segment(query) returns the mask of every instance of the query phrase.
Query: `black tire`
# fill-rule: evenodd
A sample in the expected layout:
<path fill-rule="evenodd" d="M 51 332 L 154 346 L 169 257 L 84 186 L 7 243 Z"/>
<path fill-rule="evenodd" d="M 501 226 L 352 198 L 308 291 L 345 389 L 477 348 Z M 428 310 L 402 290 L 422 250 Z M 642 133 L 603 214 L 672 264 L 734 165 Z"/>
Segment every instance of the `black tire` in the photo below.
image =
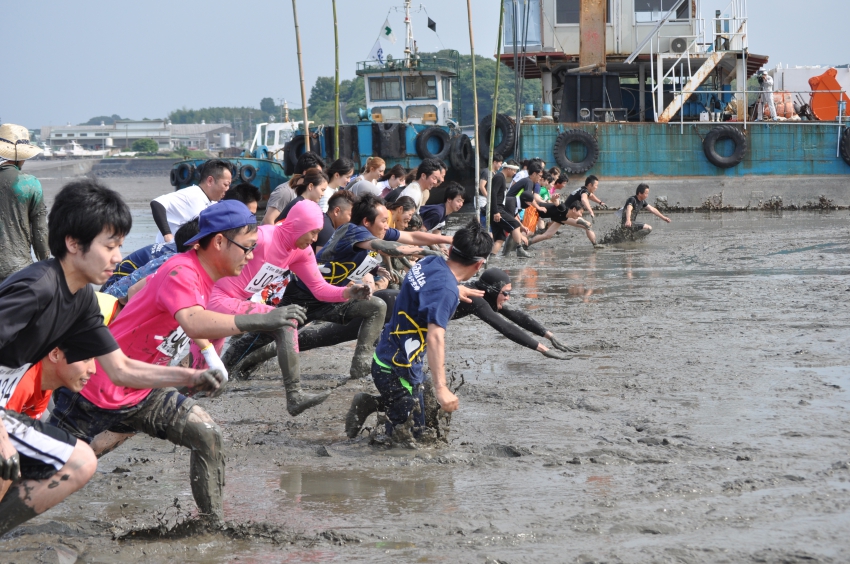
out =
<path fill-rule="evenodd" d="M 288 165 L 289 163 L 294 168 L 297 164 L 299 157 L 305 150 L 305 140 L 304 135 L 295 135 L 287 145 L 289 148 L 286 157 Z"/>
<path fill-rule="evenodd" d="M 839 148 L 839 152 L 843 160 L 850 166 L 850 128 L 845 128 L 845 129 L 841 137 Z"/>
<path fill-rule="evenodd" d="M 468 171 L 474 168 L 476 156 L 470 139 L 467 135 L 463 134 L 453 138 L 450 143 L 449 160 L 452 167 L 460 171 Z"/>
<path fill-rule="evenodd" d="M 170 184 L 175 187 L 179 186 L 179 181 L 177 175 L 177 170 L 176 168 L 172 168 L 170 172 Z"/>
<path fill-rule="evenodd" d="M 714 128 L 710 131 L 703 141 L 703 149 L 706 156 L 707 160 L 719 168 L 731 168 L 741 163 L 747 150 L 747 140 L 741 130 L 733 126 L 727 125 Z M 735 149 L 731 155 L 727 157 L 722 156 L 717 152 L 716 147 L 717 142 L 723 139 L 731 139 L 735 144 Z"/>
<path fill-rule="evenodd" d="M 566 131 L 560 134 L 556 139 L 554 146 L 554 158 L 559 167 L 565 172 L 572 174 L 579 174 L 587 172 L 595 164 L 598 159 L 600 151 L 598 142 L 595 137 L 584 131 L 575 129 Z M 579 162 L 573 162 L 567 156 L 566 151 L 570 144 L 575 142 L 583 143 L 587 150 L 587 154 L 583 160 Z"/>
<path fill-rule="evenodd" d="M 415 141 L 415 146 L 417 154 L 421 159 L 434 158 L 442 160 L 446 159 L 450 152 L 451 142 L 448 132 L 441 128 L 436 126 L 432 126 L 427 128 L 418 134 Z M 442 144 L 442 148 L 436 153 L 431 153 L 427 146 L 428 142 L 432 137 L 436 137 Z"/>
<path fill-rule="evenodd" d="M 257 175 L 257 171 L 255 167 L 251 164 L 247 164 L 242 166 L 239 172 L 239 178 L 245 183 L 251 183 L 255 179 Z"/>
<path fill-rule="evenodd" d="M 282 162 L 284 169 L 285 174 L 288 176 L 292 176 L 294 173 L 294 169 L 295 165 L 291 161 L 289 157 L 291 153 L 291 140 L 284 145 L 283 152 Z"/>
<path fill-rule="evenodd" d="M 196 171 L 194 165 L 185 162 L 179 164 L 176 170 L 176 175 L 178 183 L 177 185 L 182 184 L 186 184 L 191 182 L 194 176 Z"/>
<path fill-rule="evenodd" d="M 501 142 L 494 146 L 494 154 L 498 153 L 507 159 L 513 153 L 516 137 L 516 133 L 515 124 L 511 118 L 503 114 L 496 114 L 496 129 L 501 132 L 502 138 Z M 479 136 L 481 140 L 481 147 L 479 147 L 479 154 L 482 159 L 489 160 L 490 134 L 492 127 L 492 114 L 484 117 L 479 124 Z"/>

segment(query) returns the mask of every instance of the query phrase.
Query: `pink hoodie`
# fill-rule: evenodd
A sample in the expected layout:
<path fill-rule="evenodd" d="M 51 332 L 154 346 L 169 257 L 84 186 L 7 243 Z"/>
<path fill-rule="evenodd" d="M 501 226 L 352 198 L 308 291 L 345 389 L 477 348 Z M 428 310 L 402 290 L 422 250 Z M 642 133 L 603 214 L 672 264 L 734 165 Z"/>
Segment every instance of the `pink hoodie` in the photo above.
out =
<path fill-rule="evenodd" d="M 227 314 L 262 313 L 274 310 L 272 306 L 247 302 L 250 297 L 277 278 L 286 270 L 290 270 L 300 278 L 318 300 L 325 302 L 343 302 L 347 300 L 343 295 L 345 288 L 328 284 L 320 274 L 313 249 L 309 246 L 302 250 L 295 247 L 296 240 L 307 232 L 323 228 L 323 215 L 319 206 L 314 202 L 306 200 L 297 203 L 290 211 L 285 222 L 277 225 L 263 225 L 258 228 L 258 241 L 253 253 L 253 258 L 237 277 L 225 277 L 216 282 L 208 302 L 209 310 Z"/>

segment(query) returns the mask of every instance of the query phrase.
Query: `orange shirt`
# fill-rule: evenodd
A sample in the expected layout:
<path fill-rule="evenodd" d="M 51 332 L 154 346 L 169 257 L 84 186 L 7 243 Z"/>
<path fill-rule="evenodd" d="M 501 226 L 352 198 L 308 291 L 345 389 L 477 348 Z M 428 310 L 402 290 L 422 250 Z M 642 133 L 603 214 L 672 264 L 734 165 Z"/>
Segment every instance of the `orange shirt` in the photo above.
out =
<path fill-rule="evenodd" d="M 24 414 L 35 419 L 39 419 L 48 406 L 52 391 L 42 391 L 42 360 L 27 370 L 15 389 L 7 403 L 5 409 Z"/>

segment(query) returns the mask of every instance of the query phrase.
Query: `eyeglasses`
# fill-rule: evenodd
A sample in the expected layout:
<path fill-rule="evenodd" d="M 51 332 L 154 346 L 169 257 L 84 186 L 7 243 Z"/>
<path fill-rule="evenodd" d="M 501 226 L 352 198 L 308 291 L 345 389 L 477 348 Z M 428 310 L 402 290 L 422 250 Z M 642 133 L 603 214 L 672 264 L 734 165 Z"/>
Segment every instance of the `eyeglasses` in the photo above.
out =
<path fill-rule="evenodd" d="M 511 291 L 501 291 L 500 294 L 506 297 L 510 297 L 511 293 Z"/>
<path fill-rule="evenodd" d="M 256 243 L 253 245 L 249 247 L 244 246 L 231 239 L 230 238 L 225 236 L 225 238 L 229 241 L 234 245 L 235 245 L 243 251 L 246 256 L 250 253 L 255 249 L 257 245 Z"/>

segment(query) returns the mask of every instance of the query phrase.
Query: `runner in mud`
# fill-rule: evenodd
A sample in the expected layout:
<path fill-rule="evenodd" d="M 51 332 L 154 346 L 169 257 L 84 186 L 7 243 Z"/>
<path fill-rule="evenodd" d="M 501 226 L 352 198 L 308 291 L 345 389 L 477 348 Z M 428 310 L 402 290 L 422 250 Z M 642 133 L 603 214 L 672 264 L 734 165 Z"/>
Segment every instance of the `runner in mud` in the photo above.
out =
<path fill-rule="evenodd" d="M 144 288 L 132 299 L 108 329 L 130 358 L 150 371 L 183 370 L 187 376 L 154 377 L 150 376 L 116 377 L 103 361 L 80 393 L 61 388 L 54 393 L 55 406 L 50 423 L 92 444 L 92 449 L 99 455 L 106 454 L 138 431 L 191 449 L 190 466 L 191 488 L 200 514 L 206 522 L 216 526 L 223 520 L 222 495 L 224 480 L 224 459 L 221 430 L 208 414 L 193 399 L 178 392 L 177 386 L 197 387 L 196 370 L 165 368 L 187 339 L 217 339 L 247 331 L 265 330 L 274 331 L 303 320 L 303 312 L 282 310 L 264 314 L 224 315 L 206 309 L 206 302 L 216 280 L 237 275 L 248 262 L 257 239 L 255 216 L 240 201 L 223 201 L 206 208 L 199 216 L 200 233 L 186 243 L 197 243 L 197 248 L 174 256 L 165 263 L 157 274 L 149 278 Z M 227 376 L 221 368 L 202 373 L 210 382 L 202 388 L 219 393 Z M 221 366 L 213 348 L 209 345 L 203 352 L 209 366 Z"/>
<path fill-rule="evenodd" d="M 583 209 L 589 213 L 592 219 L 596 217 L 590 206 L 590 201 L 597 203 L 600 207 L 605 208 L 607 207 L 605 203 L 595 195 L 599 182 L 598 177 L 591 175 L 587 177 L 583 186 L 575 190 L 568 195 L 564 203 L 569 207 L 576 202 L 580 202 Z"/>
<path fill-rule="evenodd" d="M 574 201 L 569 207 L 565 202 L 558 205 L 547 203 L 541 205 L 545 208 L 545 212 L 539 212 L 539 216 L 544 219 L 551 219 L 550 223 L 544 232 L 534 236 L 529 241 L 529 245 L 533 245 L 552 238 L 562 225 L 567 225 L 584 229 L 589 240 L 595 247 L 599 246 L 594 232 L 591 223 L 583 219 L 583 209 L 580 201 Z"/>
<path fill-rule="evenodd" d="M 160 196 L 151 201 L 150 205 L 154 221 L 159 231 L 155 243 L 173 242 L 173 234 L 180 226 L 194 218 L 204 209 L 210 205 L 221 200 L 230 187 L 232 179 L 230 165 L 225 161 L 217 159 L 212 159 L 205 162 L 200 168 L 201 183 Z"/>
<path fill-rule="evenodd" d="M 404 281 L 394 306 L 392 317 L 384 328 L 374 354 L 371 372 L 387 416 L 386 435 L 394 441 L 414 446 L 425 425 L 423 357 L 427 356 L 435 397 L 444 411 L 450 413 L 458 409 L 460 401 L 447 387 L 445 369 L 445 335 L 449 322 L 459 303 L 458 283 L 468 280 L 480 270 L 491 250 L 493 242 L 476 218 L 454 235 L 447 262 L 441 257 L 428 257 L 415 263 Z"/>
<path fill-rule="evenodd" d="M 273 226 L 263 226 L 259 229 L 253 257 L 237 277 L 219 279 L 212 290 L 208 303 L 209 310 L 227 314 L 272 313 L 277 309 L 273 306 L 248 301 L 254 294 L 275 283 L 291 270 L 312 296 L 333 313 L 324 314 L 330 320 L 337 319 L 343 323 L 355 318 L 363 319 L 363 339 L 359 342 L 351 368 L 352 377 L 358 377 L 368 369 L 368 356 L 384 319 L 386 308 L 384 301 L 371 295 L 370 287 L 360 284 L 341 286 L 328 284 L 319 272 L 311 245 L 321 228 L 323 214 L 315 203 L 302 201 L 293 205 L 285 223 Z M 294 416 L 326 400 L 331 391 L 313 395 L 302 393 L 300 385 L 300 366 L 298 356 L 298 341 L 295 329 L 273 332 L 280 369 L 286 391 L 287 411 Z M 285 304 L 278 311 L 297 311 L 299 323 L 304 324 L 308 316 L 300 305 Z M 219 351 L 224 341 L 218 341 L 215 346 Z"/>
<path fill-rule="evenodd" d="M 629 197 L 623 207 L 621 216 L 623 228 L 631 231 L 634 236 L 639 237 L 643 237 L 647 235 L 651 232 L 652 228 L 649 224 L 640 223 L 635 221 L 637 215 L 643 208 L 668 223 L 671 222 L 670 218 L 664 215 L 654 207 L 648 204 L 646 201 L 649 195 L 649 186 L 643 182 L 637 188 L 634 196 Z"/>
<path fill-rule="evenodd" d="M 89 445 L 65 431 L 2 409 L 31 365 L 42 360 L 59 346 L 67 363 L 75 363 L 96 357 L 109 376 L 126 385 L 143 383 L 172 384 L 213 391 L 220 387 L 221 374 L 213 370 L 201 372 L 182 368 L 152 365 L 127 358 L 104 323 L 104 318 L 91 285 L 105 282 L 121 259 L 119 247 L 132 224 L 131 213 L 119 194 L 91 179 L 69 183 L 57 195 L 49 215 L 48 245 L 54 258 L 36 263 L 7 278 L 0 289 L 0 372 L 0 478 L 15 481 L 0 501 L 0 536 L 60 502 L 86 484 L 96 469 L 96 459 Z M 2 483 L 0 491 L 10 486 Z"/>
<path fill-rule="evenodd" d="M 451 320 L 455 320 L 474 315 L 495 329 L 505 337 L 520 345 L 539 352 L 549 358 L 564 360 L 572 358 L 569 353 L 579 353 L 579 348 L 564 344 L 553 333 L 526 313 L 506 306 L 512 289 L 509 275 L 498 268 L 489 268 L 476 280 L 463 284 L 468 287 L 484 291 L 484 297 L 473 297 L 471 302 L 460 302 Z M 381 396 L 374 396 L 364 392 L 356 395 L 353 399 L 345 421 L 345 433 L 351 439 L 359 434 L 367 417 L 374 412 L 384 410 Z M 557 351 L 550 349 L 524 333 L 519 329 L 524 329 L 532 334 L 548 339 Z"/>
<path fill-rule="evenodd" d="M 508 161 L 503 167 L 501 171 L 492 177 L 491 223 L 492 233 L 494 241 L 493 254 L 497 254 L 504 243 L 507 234 L 518 248 L 529 243 L 524 234 L 528 232 L 505 205 L 507 186 L 519 169 L 518 165 L 513 161 Z"/>

